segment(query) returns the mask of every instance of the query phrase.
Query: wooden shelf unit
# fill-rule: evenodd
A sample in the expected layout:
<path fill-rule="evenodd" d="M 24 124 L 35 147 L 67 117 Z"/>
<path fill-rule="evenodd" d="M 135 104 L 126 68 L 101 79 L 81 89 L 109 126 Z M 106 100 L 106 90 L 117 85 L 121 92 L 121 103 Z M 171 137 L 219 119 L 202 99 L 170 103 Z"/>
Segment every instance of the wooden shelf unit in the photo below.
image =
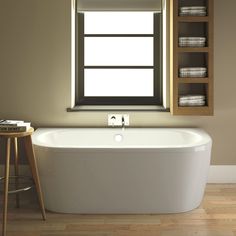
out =
<path fill-rule="evenodd" d="M 188 83 L 186 84 L 190 83 L 194 83 L 198 84 L 196 83 L 206 84 L 204 83 L 208 84 L 209 82 L 209 78 L 205 77 L 206 78 L 191 78 L 193 77 L 189 78 L 184 77 L 186 78 L 184 78 L 180 77 L 182 78 L 178 77 L 177 79 L 178 81 L 176 82 L 181 83 Z"/>
<path fill-rule="evenodd" d="M 207 47 L 178 47 L 178 52 L 209 52 L 209 48 Z"/>
<path fill-rule="evenodd" d="M 202 17 L 196 16 L 178 16 L 178 22 L 207 22 L 209 21 L 209 17 L 207 16 L 200 16 Z"/>
<path fill-rule="evenodd" d="M 213 0 L 170 0 L 170 74 L 171 82 L 170 80 L 171 92 L 171 113 L 174 115 L 191 115 L 208 116 L 213 115 Z M 201 94 L 206 96 L 206 105 L 197 107 L 183 107 L 178 105 L 179 96 L 187 94 Z M 182 67 L 201 67 L 203 66 L 207 68 L 207 78 L 179 78 L 179 69 Z M 197 6 L 199 5 L 207 7 L 207 16 L 179 16 L 179 10 L 180 6 Z M 179 47 L 179 37 L 206 37 L 207 40 L 206 47 Z"/>

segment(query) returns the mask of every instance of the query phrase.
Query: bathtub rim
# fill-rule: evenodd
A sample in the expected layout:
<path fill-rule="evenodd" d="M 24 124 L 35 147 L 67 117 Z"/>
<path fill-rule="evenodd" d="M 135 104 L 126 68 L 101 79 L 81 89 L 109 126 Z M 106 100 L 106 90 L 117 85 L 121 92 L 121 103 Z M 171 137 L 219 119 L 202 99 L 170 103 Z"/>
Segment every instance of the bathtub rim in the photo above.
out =
<path fill-rule="evenodd" d="M 83 129 L 109 129 L 115 131 L 121 132 L 121 128 L 117 129 L 118 128 L 102 128 L 92 127 L 76 128 L 67 127 L 63 128 L 38 128 L 34 133 L 32 138 L 33 144 L 35 147 L 46 150 L 56 152 L 62 152 L 64 151 L 69 152 L 75 152 L 79 150 L 84 152 L 93 150 L 94 151 L 114 151 L 116 150 L 120 152 L 124 151 L 125 152 L 130 151 L 134 149 L 143 150 L 150 152 L 169 152 L 186 152 L 201 151 L 205 151 L 208 147 L 208 145 L 210 149 L 212 145 L 212 139 L 207 132 L 200 128 L 155 128 L 157 127 L 149 128 L 142 128 L 130 127 L 126 129 L 159 129 L 163 130 L 168 129 L 177 130 L 190 131 L 195 132 L 202 137 L 200 142 L 191 144 L 187 146 L 181 146 L 167 147 L 161 146 L 157 147 L 151 146 L 138 146 L 133 145 L 127 147 L 121 145 L 112 147 L 111 145 L 96 146 L 86 147 L 83 146 L 73 147 L 46 145 L 38 141 L 37 138 L 38 136 L 46 131 L 58 131 L 71 130 L 78 129 L 76 130 Z"/>

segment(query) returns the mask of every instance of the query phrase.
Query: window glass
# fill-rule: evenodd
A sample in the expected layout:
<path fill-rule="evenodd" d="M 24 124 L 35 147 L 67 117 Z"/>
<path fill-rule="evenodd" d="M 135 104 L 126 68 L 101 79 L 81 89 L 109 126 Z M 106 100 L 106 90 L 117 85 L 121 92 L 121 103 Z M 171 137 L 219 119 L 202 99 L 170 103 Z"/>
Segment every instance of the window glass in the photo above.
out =
<path fill-rule="evenodd" d="M 153 69 L 85 69 L 85 73 L 84 88 L 85 96 L 116 96 L 118 97 L 122 96 L 126 97 L 135 96 L 153 96 Z"/>
<path fill-rule="evenodd" d="M 84 44 L 85 62 L 85 66 L 122 66 L 153 66 L 153 37 L 85 37 Z"/>
<path fill-rule="evenodd" d="M 84 20 L 85 24 L 84 23 L 85 34 L 153 34 L 153 12 L 85 12 L 84 15 L 85 16 Z"/>

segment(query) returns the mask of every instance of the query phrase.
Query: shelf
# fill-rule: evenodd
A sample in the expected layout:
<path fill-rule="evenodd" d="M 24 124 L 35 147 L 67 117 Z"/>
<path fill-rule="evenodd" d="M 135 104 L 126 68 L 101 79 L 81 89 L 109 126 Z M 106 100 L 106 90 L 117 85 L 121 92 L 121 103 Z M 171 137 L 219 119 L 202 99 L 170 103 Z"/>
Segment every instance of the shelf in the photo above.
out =
<path fill-rule="evenodd" d="M 178 16 L 178 22 L 207 22 L 209 21 L 209 17 L 207 16 Z"/>
<path fill-rule="evenodd" d="M 203 78 L 199 78 L 185 77 L 183 78 L 179 77 L 177 79 L 179 84 L 180 83 L 187 83 L 185 84 L 190 83 L 204 83 L 202 84 L 206 83 L 209 83 L 209 78 L 205 77 Z"/>
<path fill-rule="evenodd" d="M 214 0 L 170 0 L 170 59 L 171 57 L 170 66 L 170 89 L 171 93 L 170 108 L 172 115 L 180 115 L 209 116 L 213 115 L 214 107 L 214 101 L 213 96 L 214 84 L 213 86 L 214 78 L 213 57 L 214 43 L 213 38 L 214 32 L 213 28 L 214 22 L 214 5 L 213 7 Z M 205 96 L 206 106 L 199 106 L 185 107 L 179 106 L 179 95 L 196 95 L 198 94 Z M 185 67 L 203 67 L 207 68 L 207 77 L 179 77 L 179 69 Z M 193 6 L 199 6 L 205 6 L 207 9 L 207 16 L 180 16 L 178 15 L 180 7 Z M 206 37 L 206 47 L 183 47 L 179 46 L 179 37 Z"/>
<path fill-rule="evenodd" d="M 194 115 L 211 116 L 213 113 L 213 111 L 211 107 L 205 106 L 199 107 L 201 106 L 197 107 L 179 107 L 179 105 L 176 109 L 176 115 Z"/>
<path fill-rule="evenodd" d="M 178 51 L 181 52 L 209 52 L 209 48 L 207 47 L 178 47 Z"/>

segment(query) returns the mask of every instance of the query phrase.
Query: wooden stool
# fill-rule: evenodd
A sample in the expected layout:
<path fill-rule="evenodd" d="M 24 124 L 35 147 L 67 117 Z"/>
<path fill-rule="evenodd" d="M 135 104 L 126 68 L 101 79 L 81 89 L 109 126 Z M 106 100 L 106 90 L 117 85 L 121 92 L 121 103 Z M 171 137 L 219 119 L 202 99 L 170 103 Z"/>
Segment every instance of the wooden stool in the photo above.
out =
<path fill-rule="evenodd" d="M 10 192 L 8 189 L 9 183 L 10 161 L 10 152 L 11 140 L 13 140 L 14 144 L 14 151 L 15 161 L 14 159 L 15 174 L 16 178 L 19 175 L 18 170 L 18 144 L 17 139 L 22 137 L 26 152 L 26 153 L 34 182 L 36 187 L 39 202 L 43 219 L 44 221 L 46 218 L 45 211 L 42 193 L 39 178 L 36 160 L 32 143 L 31 135 L 34 131 L 34 129 L 30 127 L 29 131 L 25 132 L 17 132 L 13 133 L 5 132 L 0 132 L 0 138 L 2 138 L 6 139 L 7 144 L 6 145 L 6 158 L 5 167 L 4 186 L 4 190 L 3 211 L 2 236 L 6 236 L 7 211 L 8 199 L 8 195 Z M 19 206 L 19 198 L 18 193 L 17 191 L 13 191 L 11 192 L 16 192 L 16 204 L 18 208 Z M 16 188 L 18 188 L 18 184 L 16 180 Z"/>

